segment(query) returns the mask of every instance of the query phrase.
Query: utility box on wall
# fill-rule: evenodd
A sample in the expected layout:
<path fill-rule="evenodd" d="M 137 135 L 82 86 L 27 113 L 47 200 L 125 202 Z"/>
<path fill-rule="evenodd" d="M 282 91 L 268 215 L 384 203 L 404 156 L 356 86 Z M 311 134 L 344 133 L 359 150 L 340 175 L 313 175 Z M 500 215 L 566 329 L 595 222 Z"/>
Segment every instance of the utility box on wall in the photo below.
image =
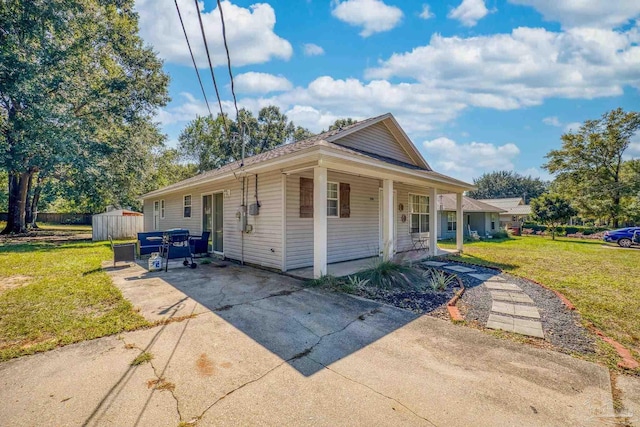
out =
<path fill-rule="evenodd" d="M 259 209 L 260 205 L 258 203 L 254 203 L 250 205 L 249 206 L 249 215 L 250 215 L 254 216 L 259 215 Z"/>

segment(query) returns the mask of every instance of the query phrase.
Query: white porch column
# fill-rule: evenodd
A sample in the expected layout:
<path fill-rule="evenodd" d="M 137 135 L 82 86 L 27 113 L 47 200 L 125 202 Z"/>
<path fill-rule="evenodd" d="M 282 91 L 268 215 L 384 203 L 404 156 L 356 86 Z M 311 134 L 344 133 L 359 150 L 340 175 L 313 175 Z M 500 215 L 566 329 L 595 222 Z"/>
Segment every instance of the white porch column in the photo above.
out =
<path fill-rule="evenodd" d="M 438 254 L 437 253 L 438 220 L 437 201 L 437 192 L 435 188 L 430 188 L 429 191 L 429 255 L 433 256 Z"/>
<path fill-rule="evenodd" d="M 456 242 L 457 250 L 461 252 L 463 251 L 464 220 L 463 209 L 463 193 L 456 193 Z"/>
<path fill-rule="evenodd" d="M 313 209 L 313 214 L 314 232 L 313 236 L 314 242 L 314 277 L 319 278 L 327 274 L 327 169 L 323 167 L 314 167 Z"/>
<path fill-rule="evenodd" d="M 383 182 L 382 192 L 383 202 L 382 218 L 383 222 L 383 234 L 382 238 L 383 246 L 383 259 L 386 261 L 392 259 L 394 254 L 394 230 L 395 228 L 393 222 L 394 203 L 393 190 L 393 180 L 385 179 Z"/>

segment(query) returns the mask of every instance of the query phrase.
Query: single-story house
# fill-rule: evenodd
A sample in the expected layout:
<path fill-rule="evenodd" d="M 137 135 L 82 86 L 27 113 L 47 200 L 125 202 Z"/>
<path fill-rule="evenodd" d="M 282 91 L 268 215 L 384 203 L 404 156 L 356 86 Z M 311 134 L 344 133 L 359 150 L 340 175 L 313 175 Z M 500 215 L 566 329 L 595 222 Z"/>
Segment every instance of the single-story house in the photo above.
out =
<path fill-rule="evenodd" d="M 207 229 L 212 231 L 211 251 L 227 258 L 284 271 L 313 266 L 315 278 L 327 273 L 327 264 L 375 256 L 391 259 L 395 253 L 410 250 L 416 237 L 427 240 L 430 253 L 437 254 L 438 218 L 438 194 L 455 194 L 456 221 L 463 223 L 463 192 L 472 189 L 472 185 L 433 171 L 392 115 L 388 113 L 346 127 L 322 133 L 307 139 L 277 147 L 273 149 L 224 166 L 143 195 L 145 231 L 186 228 L 196 235 Z M 463 231 L 462 226 L 456 230 L 457 249 L 462 250 Z"/>
<path fill-rule="evenodd" d="M 498 207 L 504 210 L 500 215 L 500 227 L 510 229 L 520 229 L 523 223 L 529 220 L 531 213 L 531 209 L 530 205 L 525 204 L 525 200 L 522 198 L 500 198 L 496 199 L 480 199 L 479 201 L 490 205 Z"/>
<path fill-rule="evenodd" d="M 471 198 L 463 196 L 463 203 L 462 208 L 464 212 L 463 225 L 463 232 L 465 236 L 469 235 L 471 230 L 477 232 L 479 236 L 491 236 L 496 232 L 500 230 L 499 221 L 499 215 L 505 211 L 505 210 Z M 454 238 L 457 230 L 456 205 L 456 194 L 442 194 L 438 196 L 439 232 L 438 239 L 449 239 Z"/>

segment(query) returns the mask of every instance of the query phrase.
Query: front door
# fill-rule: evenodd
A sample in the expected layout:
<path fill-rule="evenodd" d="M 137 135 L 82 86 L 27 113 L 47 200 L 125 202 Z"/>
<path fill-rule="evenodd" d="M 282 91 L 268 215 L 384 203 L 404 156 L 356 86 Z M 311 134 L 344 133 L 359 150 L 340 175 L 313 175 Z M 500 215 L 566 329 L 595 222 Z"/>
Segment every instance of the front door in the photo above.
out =
<path fill-rule="evenodd" d="M 202 210 L 203 208 L 202 217 L 202 228 L 203 232 L 209 231 L 210 235 L 208 245 L 208 251 L 211 252 L 211 235 L 213 220 L 213 207 L 212 209 L 213 201 L 213 195 L 206 195 L 202 197 Z"/>
<path fill-rule="evenodd" d="M 212 248 L 214 252 L 224 253 L 223 252 L 223 193 L 217 193 L 213 195 L 213 207 L 212 230 Z"/>

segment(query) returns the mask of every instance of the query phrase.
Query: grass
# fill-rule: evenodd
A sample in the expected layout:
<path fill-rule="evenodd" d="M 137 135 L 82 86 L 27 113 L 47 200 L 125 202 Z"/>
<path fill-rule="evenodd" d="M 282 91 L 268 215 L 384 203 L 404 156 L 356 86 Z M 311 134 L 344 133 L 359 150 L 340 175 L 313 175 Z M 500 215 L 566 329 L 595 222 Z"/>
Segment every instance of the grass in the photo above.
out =
<path fill-rule="evenodd" d="M 101 261 L 112 257 L 108 243 L 75 242 L 56 245 L 50 243 L 38 242 L 0 245 L 0 361 L 20 356 L 48 350 L 59 346 L 113 334 L 149 325 L 145 319 L 135 312 L 130 302 L 124 299 L 118 288 L 114 286 L 107 274 L 101 268 Z"/>
<path fill-rule="evenodd" d="M 463 255 L 454 259 L 481 265 L 497 266 L 510 273 L 537 281 L 564 294 L 577 308 L 583 320 L 591 323 L 608 335 L 632 350 L 637 358 L 640 354 L 640 250 L 634 249 L 625 250 L 605 247 L 602 241 L 582 240 L 557 237 L 554 242 L 550 237 L 529 236 L 516 237 L 506 240 L 494 240 L 466 243 Z M 446 248 L 454 248 L 456 244 L 444 242 L 440 245 Z"/>
<path fill-rule="evenodd" d="M 92 229 L 91 225 L 62 224 L 61 224 L 38 223 L 38 227 L 43 230 L 50 231 L 59 231 L 72 232 L 87 233 L 91 233 Z M 4 229 L 6 222 L 0 220 L 0 230 Z"/>
<path fill-rule="evenodd" d="M 153 354 L 152 354 L 148 352 L 144 351 L 138 355 L 130 364 L 132 366 L 137 366 L 150 362 L 153 358 Z"/>

